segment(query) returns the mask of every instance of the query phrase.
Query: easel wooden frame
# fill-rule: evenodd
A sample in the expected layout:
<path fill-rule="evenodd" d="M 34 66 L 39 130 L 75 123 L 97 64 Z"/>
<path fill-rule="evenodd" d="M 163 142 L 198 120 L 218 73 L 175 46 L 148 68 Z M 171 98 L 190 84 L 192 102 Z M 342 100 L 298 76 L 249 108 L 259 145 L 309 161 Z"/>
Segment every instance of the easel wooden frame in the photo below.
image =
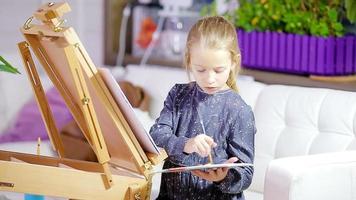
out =
<path fill-rule="evenodd" d="M 51 158 L 11 152 L 0 151 L 0 190 L 64 197 L 74 199 L 149 199 L 152 179 L 151 174 L 152 166 L 157 164 L 167 157 L 163 150 L 160 155 L 155 155 L 144 152 L 113 98 L 82 45 L 74 30 L 67 27 L 60 27 L 64 21 L 60 19 L 64 13 L 70 11 L 69 5 L 65 3 L 50 3 L 40 7 L 34 14 L 37 19 L 43 22 L 43 25 L 31 25 L 32 19 L 29 19 L 21 30 L 27 41 L 18 44 L 20 52 L 45 124 L 54 149 L 58 152 L 59 158 Z M 55 86 L 61 94 L 72 114 L 98 158 L 99 163 L 96 163 L 65 159 L 65 150 L 54 122 L 52 114 L 44 93 L 38 74 L 30 53 L 29 46 L 30 46 Z M 99 98 L 115 127 L 120 134 L 120 143 L 130 158 L 122 162 L 119 158 L 117 161 L 113 159 L 115 155 L 110 155 L 107 146 L 99 121 L 94 103 L 95 99 L 89 89 L 95 90 L 95 93 Z M 67 76 L 74 82 L 75 92 L 69 89 L 63 76 L 54 66 L 59 63 L 52 61 L 53 57 L 47 54 L 44 43 L 55 43 L 63 53 L 63 65 L 68 66 L 69 70 Z M 13 158 L 24 162 L 12 162 Z M 76 102 L 76 96 L 80 98 L 80 103 Z"/>

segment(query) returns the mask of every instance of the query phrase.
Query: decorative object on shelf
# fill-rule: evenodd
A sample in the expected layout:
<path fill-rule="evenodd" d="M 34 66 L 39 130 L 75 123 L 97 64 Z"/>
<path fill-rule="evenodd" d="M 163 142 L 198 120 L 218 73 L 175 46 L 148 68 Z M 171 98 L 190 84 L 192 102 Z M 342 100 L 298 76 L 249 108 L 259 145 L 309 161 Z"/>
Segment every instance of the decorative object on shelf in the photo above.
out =
<path fill-rule="evenodd" d="M 198 12 L 191 9 L 193 2 L 192 0 L 176 1 L 160 0 L 159 2 L 162 7 L 149 7 L 140 5 L 133 8 L 133 32 L 132 55 L 138 57 L 142 57 L 140 64 L 144 65 L 152 55 L 153 58 L 176 60 L 181 60 L 183 55 L 187 32 L 189 29 L 199 16 Z"/>
<path fill-rule="evenodd" d="M 296 74 L 331 76 L 351 75 L 356 73 L 356 39 L 355 35 L 347 35 L 341 22 L 347 20 L 354 23 L 356 19 L 356 4 L 348 0 L 342 1 L 330 1 L 322 0 L 318 1 L 304 0 L 300 1 L 292 0 L 284 0 L 282 4 L 280 0 L 239 0 L 240 6 L 232 13 L 224 14 L 233 21 L 238 30 L 238 34 L 242 55 L 242 65 L 246 68 L 258 69 Z"/>
<path fill-rule="evenodd" d="M 2 71 L 11 73 L 16 74 L 22 74 L 17 70 L 18 69 L 14 67 L 1 56 L 0 57 L 0 72 Z"/>
<path fill-rule="evenodd" d="M 144 18 L 141 23 L 141 29 L 136 40 L 136 43 L 142 48 L 147 48 L 150 43 L 152 39 L 152 36 L 157 27 L 157 25 L 152 18 L 148 16 L 149 17 Z"/>

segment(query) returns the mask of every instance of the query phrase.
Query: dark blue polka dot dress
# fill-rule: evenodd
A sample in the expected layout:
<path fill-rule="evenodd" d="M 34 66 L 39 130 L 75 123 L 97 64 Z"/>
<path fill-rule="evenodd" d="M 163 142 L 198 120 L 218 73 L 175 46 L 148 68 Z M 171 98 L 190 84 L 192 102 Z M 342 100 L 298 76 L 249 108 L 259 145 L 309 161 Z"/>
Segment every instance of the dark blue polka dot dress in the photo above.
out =
<path fill-rule="evenodd" d="M 193 82 L 188 84 L 176 84 L 169 93 L 159 117 L 151 128 L 150 133 L 157 145 L 165 149 L 169 156 L 164 165 L 165 168 L 206 164 L 209 160 L 205 157 L 201 157 L 196 153 L 188 154 L 183 152 L 184 146 L 188 139 L 204 133 L 202 125 L 204 126 L 206 134 L 213 138 L 217 145 L 212 152 L 214 163 L 221 163 L 231 157 L 238 157 L 238 162 L 249 163 L 253 163 L 254 151 L 254 136 L 256 132 L 254 116 L 250 107 L 242 99 L 239 94 L 230 89 L 218 92 L 214 94 L 208 94 L 202 91 L 196 83 Z M 252 179 L 253 171 L 253 167 L 243 167 L 239 168 L 229 169 L 227 176 L 220 182 L 212 182 L 205 180 L 193 175 L 189 172 L 171 173 L 162 174 L 162 179 L 160 193 L 158 199 L 187 199 L 191 200 L 206 199 L 230 199 L 243 200 L 244 198 L 242 191 L 248 188 Z"/>

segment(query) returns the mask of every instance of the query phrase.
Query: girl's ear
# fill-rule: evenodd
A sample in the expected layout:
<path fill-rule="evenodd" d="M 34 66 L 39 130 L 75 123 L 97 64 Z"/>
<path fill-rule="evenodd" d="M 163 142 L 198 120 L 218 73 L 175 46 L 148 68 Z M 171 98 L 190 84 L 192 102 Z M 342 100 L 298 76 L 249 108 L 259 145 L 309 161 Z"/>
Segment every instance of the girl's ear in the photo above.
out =
<path fill-rule="evenodd" d="M 241 54 L 237 54 L 237 57 L 236 55 L 238 62 L 239 65 L 241 62 Z"/>
<path fill-rule="evenodd" d="M 239 71 L 241 61 L 241 57 L 240 54 L 236 54 L 233 58 L 232 61 L 231 70 L 236 74 L 237 71 Z"/>
<path fill-rule="evenodd" d="M 241 64 L 241 54 L 237 54 L 235 57 L 235 67 L 234 65 L 235 73 L 236 73 L 240 70 Z"/>

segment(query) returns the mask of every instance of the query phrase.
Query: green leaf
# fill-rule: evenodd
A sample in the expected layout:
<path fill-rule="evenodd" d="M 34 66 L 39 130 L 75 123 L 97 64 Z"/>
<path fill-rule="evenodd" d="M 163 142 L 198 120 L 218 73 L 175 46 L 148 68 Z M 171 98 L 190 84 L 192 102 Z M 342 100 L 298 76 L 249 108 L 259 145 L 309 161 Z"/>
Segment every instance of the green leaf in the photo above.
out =
<path fill-rule="evenodd" d="M 330 19 L 332 22 L 336 22 L 337 21 L 337 17 L 338 15 L 336 10 L 334 9 L 332 9 L 328 11 L 328 15 Z"/>
<path fill-rule="evenodd" d="M 348 19 L 351 23 L 355 23 L 356 21 L 356 1 L 354 0 L 345 0 L 346 15 Z"/>
<path fill-rule="evenodd" d="M 323 22 L 320 22 L 319 27 L 321 37 L 322 36 L 327 37 L 329 34 L 329 29 L 327 23 Z"/>
<path fill-rule="evenodd" d="M 0 71 L 8 72 L 10 73 L 17 74 L 21 74 L 20 72 L 9 63 L 2 57 L 0 55 Z M 2 61 L 2 65 L 1 63 Z"/>

